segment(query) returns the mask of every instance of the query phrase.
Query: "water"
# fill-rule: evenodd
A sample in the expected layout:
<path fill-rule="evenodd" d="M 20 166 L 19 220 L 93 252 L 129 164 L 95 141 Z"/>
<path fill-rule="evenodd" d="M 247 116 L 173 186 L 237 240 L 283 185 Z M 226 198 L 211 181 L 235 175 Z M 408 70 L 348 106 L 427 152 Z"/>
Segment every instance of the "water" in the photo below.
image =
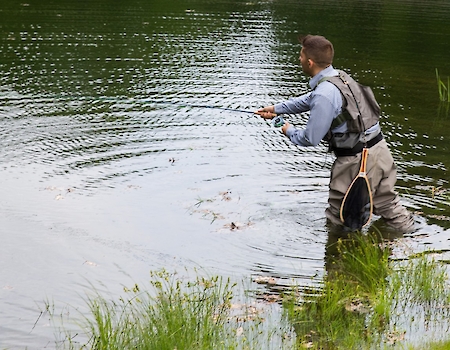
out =
<path fill-rule="evenodd" d="M 308 91 L 307 79 L 298 66 L 298 34 L 321 33 L 333 41 L 336 50 L 335 67 L 347 69 L 364 84 L 371 85 L 383 109 L 382 126 L 399 168 L 398 188 L 406 206 L 416 213 L 423 226 L 414 236 L 401 238 L 417 250 L 426 248 L 442 250 L 441 259 L 448 259 L 449 198 L 448 187 L 450 117 L 438 102 L 435 67 L 445 79 L 449 74 L 448 55 L 450 5 L 444 1 L 317 1 L 313 4 L 296 1 L 271 2 L 207 1 L 164 2 L 131 0 L 120 4 L 109 2 L 44 1 L 34 2 L 4 1 L 0 13 L 0 135 L 0 210 L 2 243 L 0 247 L 0 346 L 15 349 L 55 348 L 55 331 L 47 315 L 40 316 L 47 299 L 58 307 L 83 308 L 83 297 L 93 283 L 99 291 L 116 295 L 124 286 L 148 281 L 149 271 L 163 267 L 173 271 L 200 266 L 212 274 L 220 274 L 239 279 L 274 275 L 282 286 L 293 282 L 309 285 L 313 276 L 324 274 L 326 244 L 330 240 L 324 218 L 332 157 L 321 147 L 304 149 L 294 146 L 270 124 L 246 112 Z M 286 117 L 297 126 L 306 125 L 306 115 Z"/>

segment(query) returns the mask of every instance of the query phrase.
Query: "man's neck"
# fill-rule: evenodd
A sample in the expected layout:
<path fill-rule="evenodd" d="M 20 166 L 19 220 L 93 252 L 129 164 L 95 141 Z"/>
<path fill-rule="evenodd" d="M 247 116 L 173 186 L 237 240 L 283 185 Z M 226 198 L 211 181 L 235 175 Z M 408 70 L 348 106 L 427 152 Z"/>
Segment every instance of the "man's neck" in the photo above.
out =
<path fill-rule="evenodd" d="M 315 89 L 318 85 L 323 76 L 333 74 L 333 67 L 330 65 L 322 69 L 319 69 L 317 73 L 313 76 L 312 76 L 310 81 L 309 84 L 312 89 Z M 327 70 L 327 72 L 323 72 L 326 70 Z"/>
<path fill-rule="evenodd" d="M 325 67 L 315 67 L 315 69 L 313 69 L 311 77 L 313 77 L 318 74 L 322 71 L 330 67 L 332 65 L 328 65 Z"/>

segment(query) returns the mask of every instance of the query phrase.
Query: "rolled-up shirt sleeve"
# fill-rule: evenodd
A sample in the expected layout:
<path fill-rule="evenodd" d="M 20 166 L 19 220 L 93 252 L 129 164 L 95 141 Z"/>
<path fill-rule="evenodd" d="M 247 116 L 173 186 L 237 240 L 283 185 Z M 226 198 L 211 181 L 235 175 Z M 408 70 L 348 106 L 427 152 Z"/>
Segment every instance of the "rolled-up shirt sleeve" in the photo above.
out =
<path fill-rule="evenodd" d="M 292 114 L 301 113 L 310 110 L 310 100 L 312 95 L 312 91 L 308 93 L 298 97 L 292 98 L 288 100 L 275 105 L 274 106 L 274 112 L 278 114 L 287 114 L 291 113 Z"/>

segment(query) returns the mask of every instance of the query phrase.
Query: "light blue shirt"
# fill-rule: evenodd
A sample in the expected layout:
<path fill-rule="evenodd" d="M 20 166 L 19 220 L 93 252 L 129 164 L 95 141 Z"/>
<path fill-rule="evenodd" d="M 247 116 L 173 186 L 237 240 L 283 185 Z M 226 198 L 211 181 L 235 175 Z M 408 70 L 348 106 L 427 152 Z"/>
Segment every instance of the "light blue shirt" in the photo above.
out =
<path fill-rule="evenodd" d="M 310 111 L 310 115 L 305 129 L 297 129 L 291 125 L 286 131 L 286 134 L 294 144 L 302 146 L 317 146 L 330 129 L 332 122 L 342 111 L 342 96 L 338 88 L 332 83 L 325 81 L 319 84 L 320 81 L 323 77 L 336 76 L 340 73 L 331 66 L 329 66 L 316 75 L 310 80 L 309 85 L 313 90 L 301 96 L 293 98 L 281 103 L 274 105 L 274 111 L 278 114 L 295 114 Z M 334 133 L 343 133 L 347 132 L 347 124 L 346 122 L 331 131 Z M 379 123 L 378 123 L 366 131 L 366 135 L 379 130 Z"/>

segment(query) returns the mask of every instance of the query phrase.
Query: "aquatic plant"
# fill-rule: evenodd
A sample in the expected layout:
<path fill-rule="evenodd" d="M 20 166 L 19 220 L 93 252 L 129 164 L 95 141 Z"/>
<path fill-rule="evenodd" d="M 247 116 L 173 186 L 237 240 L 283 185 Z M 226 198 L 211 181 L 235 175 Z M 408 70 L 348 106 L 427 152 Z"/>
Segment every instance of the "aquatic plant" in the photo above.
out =
<path fill-rule="evenodd" d="M 235 296 L 237 284 L 218 276 L 207 278 L 198 275 L 193 279 L 163 270 L 151 273 L 150 287 L 145 290 L 138 284 L 124 289 L 125 295 L 115 300 L 96 293 L 87 298 L 88 311 L 81 312 L 79 328 L 66 330 L 60 348 L 79 349 L 156 349 L 160 350 L 217 349 L 267 350 L 272 349 L 398 349 L 443 349 L 448 345 L 449 313 L 450 295 L 447 272 L 444 266 L 433 258 L 433 252 L 425 252 L 394 259 L 392 255 L 393 243 L 384 240 L 377 234 L 354 234 L 333 244 L 335 254 L 327 257 L 332 261 L 327 266 L 327 274 L 315 288 L 301 288 L 297 286 L 283 293 L 283 313 L 277 308 L 274 315 L 269 313 L 271 304 L 259 303 L 254 299 L 241 303 L 243 295 Z M 422 339 L 422 334 L 432 329 L 444 337 Z M 48 303 L 45 312 L 52 313 L 53 306 Z M 250 289 L 245 289 L 246 298 Z"/>
<path fill-rule="evenodd" d="M 450 102 L 450 77 L 447 77 L 447 85 L 442 81 L 439 75 L 438 70 L 436 67 L 436 74 L 438 89 L 440 101 L 443 102 L 445 101 Z"/>
<path fill-rule="evenodd" d="M 399 260 L 390 259 L 391 250 L 390 245 L 375 234 L 364 235 L 358 234 L 336 242 L 338 255 L 328 269 L 328 273 L 322 282 L 322 288 L 315 290 L 303 290 L 300 298 L 286 296 L 284 304 L 288 316 L 295 328 L 301 346 L 313 349 L 359 349 L 391 347 L 398 343 L 404 342 L 408 333 L 413 344 L 422 339 L 412 339 L 416 333 L 417 321 L 443 328 L 448 327 L 450 293 L 447 286 L 448 278 L 446 271 L 439 263 L 431 258 L 431 254 L 420 254 Z"/>
<path fill-rule="evenodd" d="M 97 293 L 87 299 L 87 303 L 90 311 L 89 315 L 82 315 L 82 330 L 74 333 L 80 333 L 88 339 L 84 344 L 75 341 L 76 337 L 66 331 L 65 348 L 74 349 L 112 350 L 135 349 L 174 350 L 193 349 L 197 350 L 224 349 L 263 349 L 275 348 L 280 349 L 292 349 L 292 339 L 289 335 L 289 325 L 285 326 L 287 331 L 283 332 L 278 321 L 271 324 L 264 321 L 268 318 L 254 305 L 232 303 L 236 284 L 227 279 L 216 276 L 209 278 L 198 276 L 193 280 L 187 281 L 175 273 L 160 270 L 151 274 L 150 288 L 144 291 L 137 285 L 124 289 L 126 295 L 114 301 L 104 297 Z"/>
<path fill-rule="evenodd" d="M 426 344 L 423 348 L 425 348 L 428 350 L 446 350 L 450 349 L 450 341 L 443 341 L 439 342 Z M 419 350 L 418 347 L 417 349 Z"/>
<path fill-rule="evenodd" d="M 388 254 L 384 248 L 371 241 L 367 242 L 368 237 L 360 236 L 359 237 L 346 240 L 337 240 L 337 249 L 341 258 L 335 259 L 328 269 L 328 273 L 320 290 L 304 292 L 300 306 L 293 305 L 291 300 L 284 304 L 287 312 L 296 330 L 299 341 L 310 348 L 345 349 L 359 348 L 369 335 L 366 330 L 366 326 L 369 312 L 373 310 L 371 324 L 379 323 L 383 327 L 390 304 L 385 305 L 387 298 L 383 297 L 382 291 L 386 290 L 386 277 L 388 273 Z"/>

